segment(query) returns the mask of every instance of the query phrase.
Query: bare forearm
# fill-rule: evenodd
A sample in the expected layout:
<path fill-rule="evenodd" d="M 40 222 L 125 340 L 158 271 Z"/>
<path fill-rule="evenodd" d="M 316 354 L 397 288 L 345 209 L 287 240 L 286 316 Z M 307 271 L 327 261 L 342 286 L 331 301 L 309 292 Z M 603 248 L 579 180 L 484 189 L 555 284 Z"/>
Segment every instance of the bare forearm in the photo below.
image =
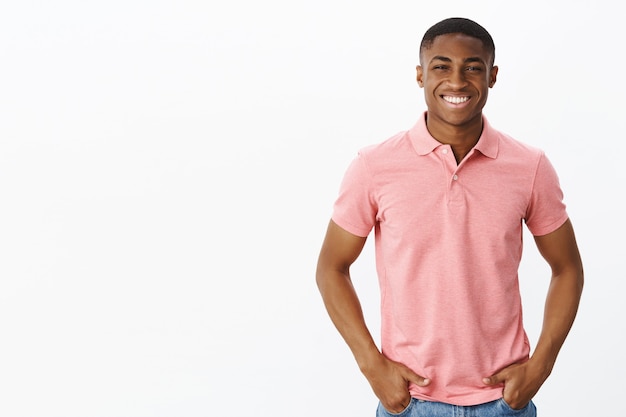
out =
<path fill-rule="evenodd" d="M 317 283 L 329 316 L 337 329 L 351 350 L 357 362 L 361 369 L 365 368 L 370 361 L 380 354 L 365 322 L 360 302 L 348 274 L 337 271 L 318 271 Z"/>
<path fill-rule="evenodd" d="M 531 360 L 541 367 L 546 377 L 551 372 L 560 350 L 570 330 L 576 316 L 582 292 L 583 282 L 583 275 L 582 268 L 573 267 L 557 275 L 553 275 L 545 304 L 543 327 L 537 344 Z"/>

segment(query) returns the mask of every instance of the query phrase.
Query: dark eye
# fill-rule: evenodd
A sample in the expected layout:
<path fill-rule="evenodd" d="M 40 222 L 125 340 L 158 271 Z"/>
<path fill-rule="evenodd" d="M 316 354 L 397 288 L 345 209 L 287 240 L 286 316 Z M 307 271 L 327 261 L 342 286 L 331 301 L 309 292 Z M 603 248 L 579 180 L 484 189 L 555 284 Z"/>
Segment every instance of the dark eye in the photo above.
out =
<path fill-rule="evenodd" d="M 475 66 L 470 66 L 466 68 L 466 70 L 472 72 L 477 71 L 481 71 L 482 69 L 481 67 Z"/>

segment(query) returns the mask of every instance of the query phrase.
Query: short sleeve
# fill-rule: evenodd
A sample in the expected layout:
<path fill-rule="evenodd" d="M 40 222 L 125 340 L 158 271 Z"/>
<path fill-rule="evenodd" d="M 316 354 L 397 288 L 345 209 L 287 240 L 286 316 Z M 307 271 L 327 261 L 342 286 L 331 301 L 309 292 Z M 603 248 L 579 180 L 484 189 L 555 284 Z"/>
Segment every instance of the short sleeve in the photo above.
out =
<path fill-rule="evenodd" d="M 334 205 L 332 219 L 335 223 L 345 230 L 355 235 L 362 237 L 367 237 L 376 223 L 377 211 L 377 206 L 375 202 L 372 177 L 368 169 L 363 156 L 360 152 L 359 155 L 352 161 L 344 175 L 340 188 L 339 193 Z"/>
<path fill-rule="evenodd" d="M 531 193 L 531 197 L 525 220 L 528 228 L 534 236 L 539 236 L 548 234 L 556 230 L 567 220 L 568 216 L 565 205 L 563 201 L 563 194 L 556 171 L 546 156 L 542 153 L 539 160 Z"/>

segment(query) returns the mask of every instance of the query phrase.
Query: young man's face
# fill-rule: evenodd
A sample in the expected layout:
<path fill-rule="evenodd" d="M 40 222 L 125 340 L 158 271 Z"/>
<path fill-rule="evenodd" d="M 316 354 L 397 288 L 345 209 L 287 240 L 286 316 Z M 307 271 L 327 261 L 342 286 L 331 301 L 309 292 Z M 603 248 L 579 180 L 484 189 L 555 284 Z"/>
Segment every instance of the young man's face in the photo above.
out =
<path fill-rule="evenodd" d="M 491 53 L 486 50 L 480 40 L 466 35 L 456 33 L 437 36 L 430 48 L 421 51 L 421 64 L 417 68 L 417 79 L 419 86 L 424 88 L 429 123 L 442 123 L 458 127 L 462 127 L 474 123 L 481 123 L 482 110 L 487 101 L 488 91 L 495 83 L 498 68 L 491 66 L 492 58 Z"/>

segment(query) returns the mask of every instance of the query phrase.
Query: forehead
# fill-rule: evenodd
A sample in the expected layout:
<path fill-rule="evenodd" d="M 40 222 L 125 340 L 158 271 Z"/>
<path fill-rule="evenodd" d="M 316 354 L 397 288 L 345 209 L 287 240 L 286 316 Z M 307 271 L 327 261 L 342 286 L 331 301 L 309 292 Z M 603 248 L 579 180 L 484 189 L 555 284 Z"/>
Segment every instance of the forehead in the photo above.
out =
<path fill-rule="evenodd" d="M 483 60 L 487 63 L 490 62 L 491 54 L 483 44 L 480 39 L 459 33 L 454 33 L 437 36 L 430 45 L 422 49 L 421 54 L 422 61 L 426 63 L 435 57 L 446 57 L 452 59 L 479 58 Z"/>

